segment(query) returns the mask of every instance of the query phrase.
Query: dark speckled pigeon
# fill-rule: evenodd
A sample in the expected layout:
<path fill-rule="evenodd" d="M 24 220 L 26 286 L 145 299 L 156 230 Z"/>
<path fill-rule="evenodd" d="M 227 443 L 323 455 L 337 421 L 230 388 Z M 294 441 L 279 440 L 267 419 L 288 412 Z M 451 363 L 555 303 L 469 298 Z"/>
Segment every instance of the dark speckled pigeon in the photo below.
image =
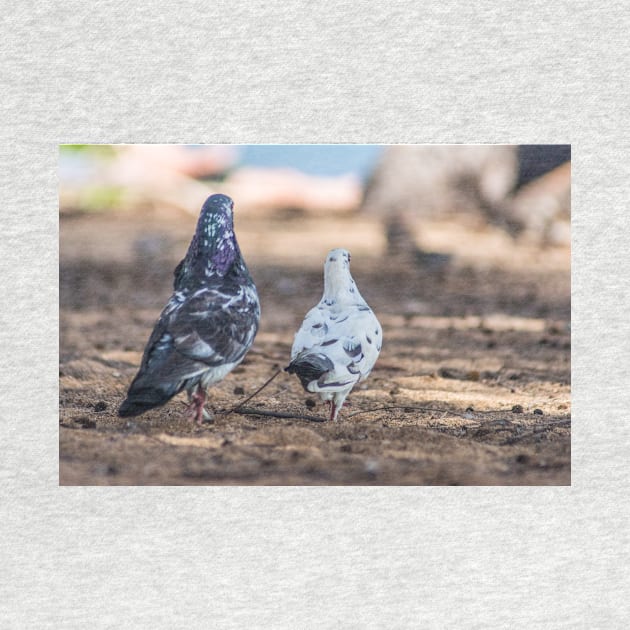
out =
<path fill-rule="evenodd" d="M 374 314 L 360 294 L 350 273 L 350 253 L 344 249 L 333 249 L 327 256 L 324 271 L 324 294 L 319 304 L 309 311 L 295 337 L 291 353 L 291 362 L 286 371 L 297 375 L 305 391 L 319 394 L 320 399 L 329 402 L 331 410 L 330 419 L 336 421 L 338 413 L 354 385 L 368 377 L 380 353 L 382 342 L 382 329 Z"/>
<path fill-rule="evenodd" d="M 181 391 L 186 390 L 189 397 L 189 416 L 201 425 L 203 415 L 209 417 L 204 408 L 207 387 L 222 380 L 242 360 L 252 344 L 258 329 L 260 308 L 257 291 L 240 252 L 233 229 L 233 201 L 225 195 L 212 195 L 204 203 L 194 236 L 185 257 L 174 270 L 174 292 L 158 320 L 144 352 L 140 368 L 119 411 L 120 416 L 134 416 L 164 404 Z"/>

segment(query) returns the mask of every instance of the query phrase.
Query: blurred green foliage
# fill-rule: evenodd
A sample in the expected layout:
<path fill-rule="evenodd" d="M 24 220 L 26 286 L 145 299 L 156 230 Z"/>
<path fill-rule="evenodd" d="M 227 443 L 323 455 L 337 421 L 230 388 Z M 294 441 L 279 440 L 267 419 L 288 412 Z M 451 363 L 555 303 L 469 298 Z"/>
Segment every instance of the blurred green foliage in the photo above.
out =
<path fill-rule="evenodd" d="M 80 197 L 80 202 L 82 210 L 89 212 L 98 212 L 124 206 L 127 202 L 125 191 L 122 187 L 93 186 L 85 189 Z"/>
<path fill-rule="evenodd" d="M 60 191 L 60 208 L 65 209 L 71 209 L 83 212 L 96 212 L 120 207 L 126 204 L 129 193 L 123 186 L 109 183 L 101 177 L 103 168 L 108 166 L 117 158 L 119 153 L 117 145 L 80 144 L 64 144 L 59 147 L 61 161 L 65 168 L 65 179 Z"/>
<path fill-rule="evenodd" d="M 62 144 L 60 147 L 60 152 L 67 155 L 78 154 L 88 155 L 92 157 L 109 159 L 114 157 L 116 154 L 116 145 L 80 144 Z"/>

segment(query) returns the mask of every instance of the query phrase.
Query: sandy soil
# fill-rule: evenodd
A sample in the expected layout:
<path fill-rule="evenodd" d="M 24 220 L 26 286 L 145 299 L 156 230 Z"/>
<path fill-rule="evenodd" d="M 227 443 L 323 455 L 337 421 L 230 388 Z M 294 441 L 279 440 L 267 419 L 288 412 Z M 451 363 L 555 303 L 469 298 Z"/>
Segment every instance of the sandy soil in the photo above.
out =
<path fill-rule="evenodd" d="M 214 421 L 199 428 L 184 419 L 184 396 L 132 420 L 117 418 L 117 409 L 134 374 L 154 322 L 170 294 L 173 268 L 184 254 L 194 228 L 195 217 L 165 210 L 95 215 L 63 215 L 60 221 L 60 485 L 161 484 L 475 484 L 479 485 L 570 484 L 570 257 L 568 249 L 540 250 L 514 244 L 503 232 L 473 223 L 432 223 L 418 235 L 425 246 L 455 254 L 448 270 L 430 271 L 384 257 L 384 239 L 378 222 L 355 217 L 308 218 L 295 213 L 262 217 L 236 217 L 239 241 L 261 296 L 263 315 L 255 345 L 241 366 L 210 392 Z M 296 377 L 282 373 L 246 407 L 292 415 L 288 418 L 220 412 L 231 409 L 287 364 L 292 339 L 306 311 L 321 298 L 323 260 L 328 249 L 341 245 L 351 250 L 354 278 L 383 325 L 384 347 L 370 379 L 350 396 L 338 423 L 325 422 L 326 408 L 302 390 Z"/>

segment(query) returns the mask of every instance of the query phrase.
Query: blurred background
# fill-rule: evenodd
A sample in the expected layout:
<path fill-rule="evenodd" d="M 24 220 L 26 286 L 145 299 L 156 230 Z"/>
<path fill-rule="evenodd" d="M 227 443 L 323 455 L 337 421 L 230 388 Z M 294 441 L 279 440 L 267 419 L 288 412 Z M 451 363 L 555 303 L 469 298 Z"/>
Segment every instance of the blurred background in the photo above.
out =
<path fill-rule="evenodd" d="M 417 263 L 442 264 L 444 257 L 423 257 L 422 222 L 456 218 L 462 224 L 494 225 L 513 237 L 543 246 L 567 246 L 570 241 L 570 145 L 134 145 L 63 145 L 60 149 L 60 209 L 63 214 L 117 210 L 173 208 L 196 215 L 206 196 L 218 191 L 234 197 L 238 216 L 278 213 L 283 216 L 310 214 L 324 216 L 339 213 L 363 215 L 379 221 L 388 253 L 392 255 L 415 254 Z"/>

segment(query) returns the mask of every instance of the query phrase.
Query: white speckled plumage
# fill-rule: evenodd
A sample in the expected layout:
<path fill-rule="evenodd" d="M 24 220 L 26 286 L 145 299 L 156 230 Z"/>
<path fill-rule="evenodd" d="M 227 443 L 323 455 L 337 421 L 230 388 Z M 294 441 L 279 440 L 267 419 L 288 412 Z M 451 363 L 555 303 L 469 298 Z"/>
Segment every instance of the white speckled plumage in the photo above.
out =
<path fill-rule="evenodd" d="M 350 253 L 344 249 L 333 249 L 327 256 L 324 269 L 324 293 L 320 302 L 308 312 L 295 337 L 291 353 L 291 362 L 286 370 L 297 375 L 306 391 L 318 394 L 321 400 L 330 402 L 331 407 L 331 420 L 337 420 L 338 413 L 347 396 L 355 385 L 368 377 L 379 355 L 382 344 L 382 329 L 376 317 L 359 292 L 350 272 Z"/>

